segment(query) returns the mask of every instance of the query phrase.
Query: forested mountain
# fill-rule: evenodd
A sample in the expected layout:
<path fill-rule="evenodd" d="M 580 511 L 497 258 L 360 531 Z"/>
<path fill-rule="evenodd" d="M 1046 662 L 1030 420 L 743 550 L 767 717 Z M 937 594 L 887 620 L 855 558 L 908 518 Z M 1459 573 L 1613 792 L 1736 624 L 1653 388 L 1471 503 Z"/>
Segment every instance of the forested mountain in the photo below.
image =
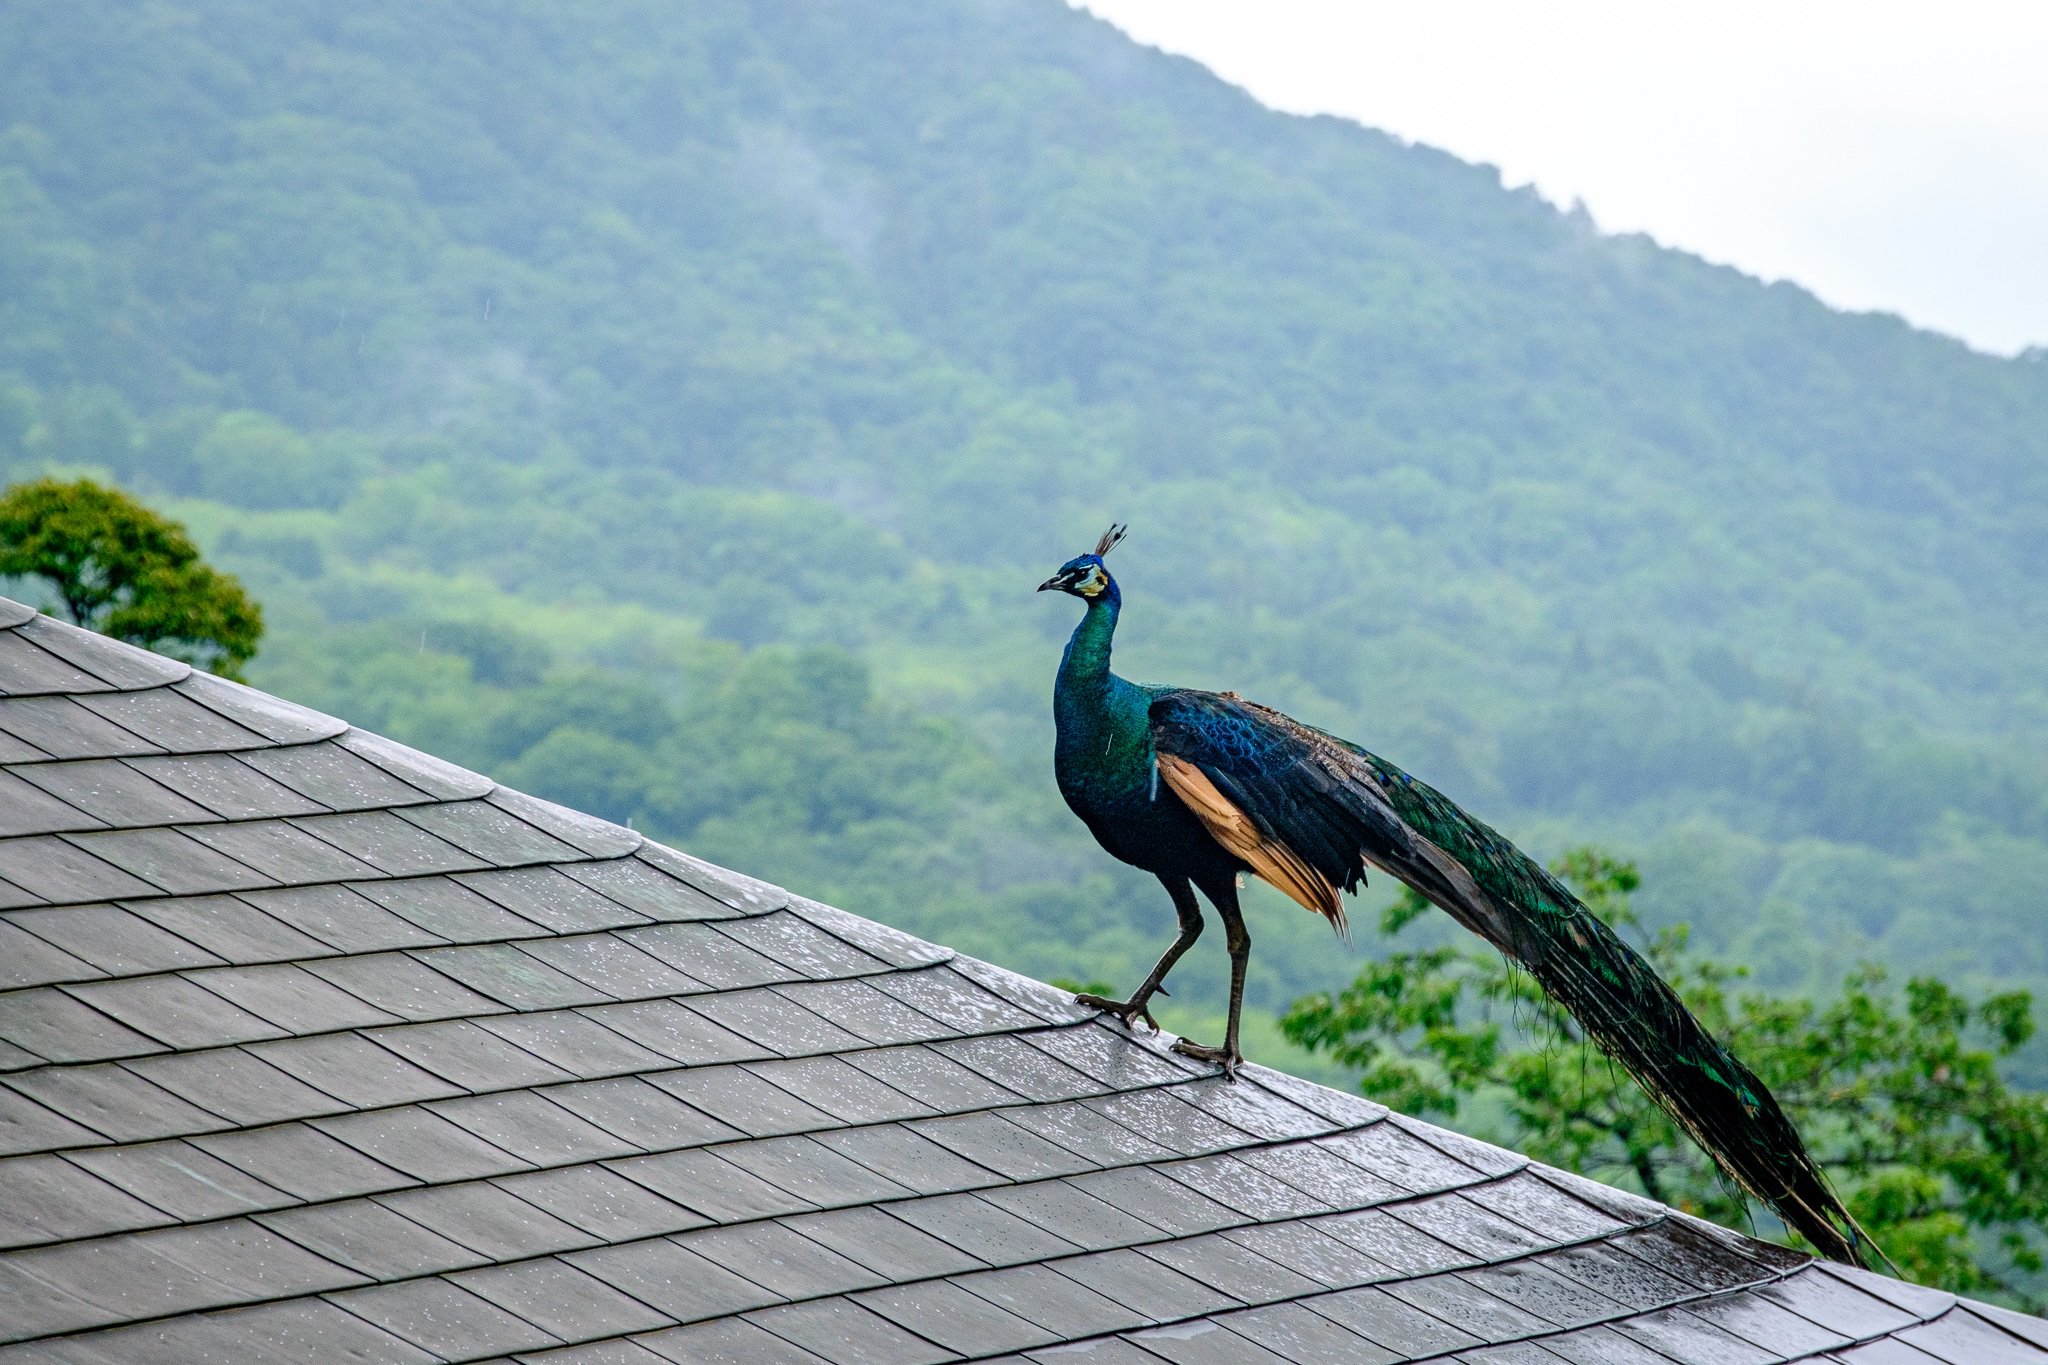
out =
<path fill-rule="evenodd" d="M 1646 909 L 1788 985 L 1871 956 L 1976 982 L 2048 983 L 2048 363 L 1991 358 L 1883 315 L 1852 316 L 1504 189 L 1495 173 L 1342 121 L 1288 117 L 1053 0 L 631 3 L 256 0 L 12 1 L 0 28 L 0 476 L 93 467 L 183 518 L 264 599 L 274 630 L 252 681 L 703 853 L 1033 972 L 1129 981 L 1171 921 L 1158 887 L 1109 864 L 1059 805 L 1050 781 L 1049 679 L 1072 609 L 1030 589 L 1113 518 L 1128 519 L 1123 672 L 1246 691 L 1370 745 L 1545 850 L 1593 837 L 1643 858 Z M 1268 899 L 1256 909 L 1253 1000 L 1269 1008 L 1355 970 L 1300 911 Z M 1176 982 L 1199 1007 L 1223 985 L 1208 943 Z"/>

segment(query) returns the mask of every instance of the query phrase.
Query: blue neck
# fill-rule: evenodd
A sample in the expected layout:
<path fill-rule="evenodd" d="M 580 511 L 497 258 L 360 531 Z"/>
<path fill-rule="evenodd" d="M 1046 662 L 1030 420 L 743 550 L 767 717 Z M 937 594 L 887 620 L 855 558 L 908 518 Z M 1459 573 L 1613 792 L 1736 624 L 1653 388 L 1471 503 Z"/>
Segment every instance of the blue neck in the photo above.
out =
<path fill-rule="evenodd" d="M 1112 581 L 1104 593 L 1089 601 L 1087 611 L 1074 630 L 1064 652 L 1057 680 L 1060 690 L 1072 688 L 1099 690 L 1108 683 L 1112 641 L 1120 610 L 1120 594 Z"/>

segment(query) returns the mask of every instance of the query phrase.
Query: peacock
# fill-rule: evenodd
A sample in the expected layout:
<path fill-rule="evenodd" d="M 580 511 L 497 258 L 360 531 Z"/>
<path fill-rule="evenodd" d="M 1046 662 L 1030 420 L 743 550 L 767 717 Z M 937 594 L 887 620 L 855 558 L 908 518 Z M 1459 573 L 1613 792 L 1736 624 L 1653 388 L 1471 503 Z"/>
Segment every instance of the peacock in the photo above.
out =
<path fill-rule="evenodd" d="M 1109 854 L 1158 877 L 1178 914 L 1179 933 L 1129 999 L 1079 994 L 1078 1004 L 1157 1031 L 1148 1003 L 1204 929 L 1197 889 L 1221 918 L 1231 967 L 1228 1022 L 1221 1047 L 1177 1040 L 1174 1051 L 1218 1065 L 1233 1080 L 1240 1062 L 1240 1017 L 1251 941 L 1238 900 L 1239 875 L 1250 871 L 1344 932 L 1343 894 L 1363 886 L 1368 865 L 1392 874 L 1527 970 L 1603 1050 L 1620 1062 L 1729 1176 L 1830 1258 L 1861 1265 L 1867 1243 L 1764 1084 L 1705 1029 L 1653 969 L 1542 866 L 1435 790 L 1365 749 L 1234 694 L 1131 683 L 1109 669 L 1122 594 L 1103 561 L 1127 530 L 1115 524 L 1089 552 L 1069 561 L 1039 587 L 1078 596 L 1087 608 L 1064 650 L 1054 689 L 1055 773 L 1061 795 Z"/>

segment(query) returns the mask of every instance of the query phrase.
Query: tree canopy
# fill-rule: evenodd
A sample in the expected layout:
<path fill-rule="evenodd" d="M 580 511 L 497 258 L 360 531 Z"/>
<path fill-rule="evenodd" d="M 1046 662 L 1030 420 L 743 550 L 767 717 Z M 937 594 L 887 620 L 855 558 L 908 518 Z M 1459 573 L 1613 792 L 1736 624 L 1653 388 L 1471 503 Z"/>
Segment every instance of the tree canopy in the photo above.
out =
<path fill-rule="evenodd" d="M 30 578 L 45 583 L 74 624 L 189 661 L 233 679 L 255 654 L 262 631 L 262 611 L 233 577 L 207 566 L 182 525 L 160 516 L 117 489 L 89 480 L 39 479 L 0 491 L 0 576 Z"/>

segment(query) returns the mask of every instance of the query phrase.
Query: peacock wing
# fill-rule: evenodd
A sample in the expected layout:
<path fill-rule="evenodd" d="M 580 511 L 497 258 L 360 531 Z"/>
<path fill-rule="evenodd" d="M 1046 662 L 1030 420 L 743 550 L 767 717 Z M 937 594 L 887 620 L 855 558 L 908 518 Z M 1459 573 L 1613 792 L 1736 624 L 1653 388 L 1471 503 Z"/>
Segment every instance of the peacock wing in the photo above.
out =
<path fill-rule="evenodd" d="M 1361 885 L 1372 852 L 1393 853 L 1407 844 L 1407 835 L 1368 773 L 1338 740 L 1243 698 L 1188 689 L 1160 689 L 1150 707 L 1150 725 L 1162 785 L 1191 810 L 1216 840 L 1258 875 L 1342 930 L 1347 927 L 1340 895 Z"/>

